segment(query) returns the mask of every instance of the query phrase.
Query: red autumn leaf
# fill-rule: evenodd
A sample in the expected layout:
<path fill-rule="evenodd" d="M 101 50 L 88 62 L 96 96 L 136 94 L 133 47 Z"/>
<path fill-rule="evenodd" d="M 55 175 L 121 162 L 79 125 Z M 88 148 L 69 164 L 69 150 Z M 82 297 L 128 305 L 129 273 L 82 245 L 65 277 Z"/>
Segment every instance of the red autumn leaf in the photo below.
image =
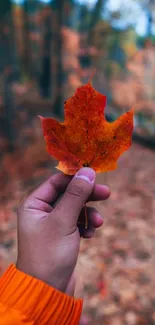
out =
<path fill-rule="evenodd" d="M 116 163 L 121 154 L 125 152 L 130 147 L 132 142 L 133 120 L 133 109 L 121 116 L 115 122 L 109 123 L 105 118 L 104 113 L 104 109 L 106 105 L 106 97 L 95 90 L 90 83 L 89 83 L 78 88 L 73 96 L 65 102 L 65 121 L 61 123 L 52 118 L 46 118 L 40 117 L 41 119 L 47 150 L 52 157 L 59 161 L 57 168 L 66 174 L 73 175 L 83 166 L 87 166 L 92 168 L 97 172 L 104 172 L 116 169 L 117 165 Z"/>

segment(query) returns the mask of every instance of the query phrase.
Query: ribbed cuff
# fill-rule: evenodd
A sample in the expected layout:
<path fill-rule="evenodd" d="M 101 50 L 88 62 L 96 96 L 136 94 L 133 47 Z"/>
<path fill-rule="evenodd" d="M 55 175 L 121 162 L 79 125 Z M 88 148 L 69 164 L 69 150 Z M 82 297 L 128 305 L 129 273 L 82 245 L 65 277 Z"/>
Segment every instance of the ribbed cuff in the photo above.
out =
<path fill-rule="evenodd" d="M 5 273 L 0 280 L 0 302 L 11 308 L 18 310 L 27 316 L 29 320 L 34 321 L 38 324 L 42 325 L 46 324 L 53 325 L 59 324 L 64 325 L 78 325 L 82 311 L 83 300 L 73 298 L 49 286 L 43 282 L 24 273 L 20 271 L 12 264 Z"/>

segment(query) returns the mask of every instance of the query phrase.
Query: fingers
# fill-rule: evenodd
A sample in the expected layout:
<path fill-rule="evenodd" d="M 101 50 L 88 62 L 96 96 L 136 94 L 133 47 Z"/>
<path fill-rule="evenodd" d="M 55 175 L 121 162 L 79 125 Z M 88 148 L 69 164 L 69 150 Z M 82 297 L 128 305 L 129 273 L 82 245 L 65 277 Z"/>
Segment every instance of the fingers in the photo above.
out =
<path fill-rule="evenodd" d="M 89 228 L 85 229 L 85 217 L 86 219 L 85 213 L 85 209 L 82 209 L 79 220 L 80 222 L 79 226 L 80 236 L 84 238 L 91 238 L 94 236 L 96 229 L 102 226 L 103 224 L 103 219 L 102 217 L 96 209 L 92 207 L 87 207 L 86 211 L 88 220 L 88 227 Z"/>
<path fill-rule="evenodd" d="M 94 237 L 96 230 L 96 229 L 91 227 L 87 229 L 83 229 L 80 234 L 80 236 L 84 238 L 85 239 L 89 239 L 93 237 Z"/>
<path fill-rule="evenodd" d="M 88 207 L 87 210 L 88 208 L 87 212 L 88 210 L 87 214 L 88 212 L 88 226 L 92 227 L 97 228 L 101 227 L 103 224 L 103 218 L 99 213 L 97 209 L 92 207 Z"/>
<path fill-rule="evenodd" d="M 93 191 L 88 200 L 89 201 L 99 201 L 106 200 L 110 195 L 110 190 L 108 186 L 104 185 L 96 184 Z"/>
<path fill-rule="evenodd" d="M 57 199 L 65 190 L 72 178 L 72 177 L 59 173 L 60 174 L 56 174 L 51 177 L 46 181 L 31 194 L 28 199 L 32 201 L 35 199 L 39 200 L 48 204 L 52 204 L 53 202 L 57 200 Z"/>
<path fill-rule="evenodd" d="M 95 173 L 92 169 L 88 168 L 81 168 L 77 173 L 71 181 L 68 186 L 64 195 L 54 210 L 56 219 L 60 224 L 60 222 L 65 225 L 69 232 L 71 231 L 75 231 L 75 230 L 77 226 L 77 221 L 81 211 L 84 204 L 88 199 L 93 191 L 95 183 L 95 179 L 96 177 Z"/>
<path fill-rule="evenodd" d="M 72 179 L 72 176 L 68 176 L 61 173 L 59 173 L 52 176 L 35 190 L 35 191 L 31 193 L 26 201 L 31 201 L 31 207 L 33 204 L 33 199 L 35 199 L 35 203 L 36 203 L 36 199 L 45 203 L 50 204 L 55 203 L 65 191 L 67 187 Z M 103 200 L 107 199 L 110 195 L 110 191 L 109 187 L 102 185 L 96 184 L 91 194 L 87 200 L 87 202 L 90 201 L 96 201 Z"/>

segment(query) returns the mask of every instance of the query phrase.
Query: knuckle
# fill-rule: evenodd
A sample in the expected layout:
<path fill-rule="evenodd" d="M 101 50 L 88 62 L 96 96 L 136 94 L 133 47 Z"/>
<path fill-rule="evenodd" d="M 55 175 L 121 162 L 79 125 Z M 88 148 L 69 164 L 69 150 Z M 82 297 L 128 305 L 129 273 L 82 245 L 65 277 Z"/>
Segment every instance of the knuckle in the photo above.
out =
<path fill-rule="evenodd" d="M 67 190 L 67 194 L 68 194 L 73 197 L 76 198 L 80 198 L 86 194 L 86 191 L 85 186 L 79 186 L 75 184 L 70 184 L 70 185 Z"/>
<path fill-rule="evenodd" d="M 30 197 L 27 198 L 22 204 L 23 211 L 24 210 L 29 210 L 34 209 L 36 205 L 36 201 L 35 198 L 34 198 L 30 196 Z"/>
<path fill-rule="evenodd" d="M 23 199 L 20 203 L 17 209 L 17 215 L 19 216 L 25 212 L 34 208 L 34 204 L 33 200 L 29 199 L 25 199 L 25 200 Z"/>
<path fill-rule="evenodd" d="M 28 198 L 25 196 L 24 196 L 20 199 L 19 204 L 17 211 L 21 211 L 24 210 L 27 205 Z"/>

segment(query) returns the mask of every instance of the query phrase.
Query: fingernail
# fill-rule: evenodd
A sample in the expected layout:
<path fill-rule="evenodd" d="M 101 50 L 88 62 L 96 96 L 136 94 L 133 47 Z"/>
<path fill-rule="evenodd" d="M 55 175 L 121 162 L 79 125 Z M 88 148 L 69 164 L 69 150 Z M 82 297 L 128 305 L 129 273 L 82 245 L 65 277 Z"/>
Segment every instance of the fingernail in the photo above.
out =
<path fill-rule="evenodd" d="M 84 180 L 90 183 L 93 183 L 95 181 L 95 177 L 96 175 L 93 169 L 85 167 L 86 168 L 82 168 L 76 173 L 75 178 L 79 178 Z"/>

